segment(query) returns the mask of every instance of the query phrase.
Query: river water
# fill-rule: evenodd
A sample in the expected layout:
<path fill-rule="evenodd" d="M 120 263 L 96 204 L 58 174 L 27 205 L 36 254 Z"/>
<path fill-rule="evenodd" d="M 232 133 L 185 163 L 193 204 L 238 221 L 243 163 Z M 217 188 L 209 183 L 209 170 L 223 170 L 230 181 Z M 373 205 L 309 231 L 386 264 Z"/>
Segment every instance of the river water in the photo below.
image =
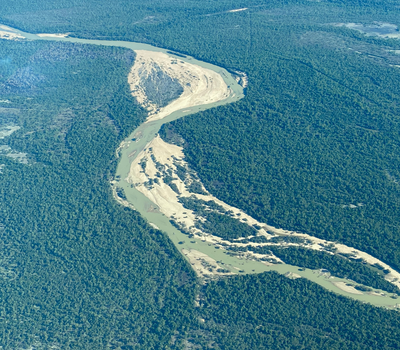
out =
<path fill-rule="evenodd" d="M 141 124 L 124 142 L 119 152 L 119 161 L 116 172 L 116 185 L 124 189 L 127 199 L 141 215 L 168 235 L 179 251 L 194 249 L 206 254 L 215 260 L 224 268 L 234 273 L 242 274 L 261 273 L 267 271 L 275 271 L 281 274 L 294 273 L 310 280 L 335 293 L 378 306 L 383 306 L 391 308 L 395 307 L 400 303 L 400 299 L 393 299 L 389 293 L 385 293 L 385 296 L 380 296 L 368 294 L 355 294 L 344 291 L 337 287 L 333 282 L 343 282 L 348 283 L 352 281 L 329 276 L 317 270 L 304 269 L 286 264 L 268 266 L 260 262 L 241 259 L 228 255 L 226 251 L 216 248 L 211 244 L 194 238 L 190 239 L 171 224 L 166 216 L 157 210 L 157 206 L 141 193 L 125 181 L 129 171 L 131 163 L 136 160 L 136 157 L 157 134 L 163 124 L 201 111 L 237 101 L 244 97 L 243 89 L 228 71 L 220 67 L 201 61 L 189 56 L 183 57 L 173 55 L 169 50 L 156 47 L 146 44 L 122 41 L 114 41 L 92 40 L 66 37 L 42 37 L 10 28 L 10 30 L 30 40 L 59 41 L 96 45 L 122 47 L 133 50 L 144 50 L 164 53 L 174 58 L 212 70 L 220 74 L 233 93 L 225 100 L 214 103 L 188 108 L 174 112 L 164 119 Z"/>

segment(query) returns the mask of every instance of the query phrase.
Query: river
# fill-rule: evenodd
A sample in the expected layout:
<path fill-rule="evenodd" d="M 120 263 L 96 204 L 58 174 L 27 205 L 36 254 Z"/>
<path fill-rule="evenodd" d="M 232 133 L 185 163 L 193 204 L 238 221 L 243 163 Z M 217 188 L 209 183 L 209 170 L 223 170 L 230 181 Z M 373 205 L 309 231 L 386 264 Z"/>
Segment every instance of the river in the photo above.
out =
<path fill-rule="evenodd" d="M 217 249 L 209 243 L 198 239 L 190 239 L 171 224 L 168 217 L 157 210 L 157 206 L 125 180 L 129 172 L 131 163 L 137 159 L 132 154 L 137 156 L 157 134 L 163 124 L 194 113 L 237 101 L 244 97 L 243 89 L 229 72 L 223 68 L 201 61 L 189 56 L 173 55 L 169 50 L 156 47 L 146 44 L 122 41 L 91 40 L 67 37 L 57 37 L 53 36 L 41 37 L 37 35 L 24 32 L 8 27 L 10 31 L 18 34 L 29 40 L 60 41 L 85 44 L 122 47 L 133 50 L 143 50 L 161 52 L 180 60 L 207 68 L 219 73 L 231 90 L 231 95 L 223 101 L 184 109 L 175 112 L 163 119 L 141 124 L 123 143 L 119 151 L 119 162 L 117 167 L 114 186 L 118 186 L 124 189 L 128 202 L 150 223 L 156 226 L 168 235 L 179 251 L 193 249 L 206 254 L 232 273 L 243 274 L 260 273 L 273 270 L 281 274 L 287 274 L 291 273 L 308 279 L 335 293 L 349 297 L 353 299 L 379 306 L 394 308 L 398 306 L 399 301 L 393 298 L 392 294 L 381 291 L 376 291 L 384 294 L 384 296 L 366 293 L 356 294 L 345 291 L 337 286 L 338 282 L 351 283 L 351 281 L 330 276 L 318 270 L 305 269 L 285 264 L 280 264 L 268 266 L 261 262 L 241 259 L 227 254 L 225 250 Z"/>

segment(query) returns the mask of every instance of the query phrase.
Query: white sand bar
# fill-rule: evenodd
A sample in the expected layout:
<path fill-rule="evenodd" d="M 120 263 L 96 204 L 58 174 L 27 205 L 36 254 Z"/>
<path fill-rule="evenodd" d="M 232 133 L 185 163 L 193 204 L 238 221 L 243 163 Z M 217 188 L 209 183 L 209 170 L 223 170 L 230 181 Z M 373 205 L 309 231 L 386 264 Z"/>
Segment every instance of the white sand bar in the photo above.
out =
<path fill-rule="evenodd" d="M 22 35 L 12 32 L 1 30 L 0 31 L 0 39 L 15 40 L 21 39 L 25 39 Z"/>
<path fill-rule="evenodd" d="M 135 63 L 130 72 L 128 79 L 133 95 L 141 105 L 149 110 L 149 116 L 146 122 L 162 119 L 176 111 L 187 108 L 217 102 L 225 99 L 230 96 L 231 92 L 221 76 L 217 73 L 211 70 L 189 63 L 184 62 L 160 52 L 147 51 L 143 50 L 135 50 L 136 56 Z M 165 107 L 159 109 L 149 101 L 140 81 L 156 69 L 160 69 L 172 78 L 177 80 L 183 88 L 183 92 L 180 96 Z"/>
<path fill-rule="evenodd" d="M 362 295 L 363 293 L 360 291 L 356 289 L 352 286 L 347 285 L 345 282 L 341 282 L 342 281 L 338 282 L 332 282 L 335 286 L 344 291 L 349 293 L 354 294 Z"/>
<path fill-rule="evenodd" d="M 241 8 L 239 9 L 235 9 L 227 11 L 228 12 L 232 13 L 237 12 L 239 12 L 247 10 L 249 8 Z"/>
<path fill-rule="evenodd" d="M 186 256 L 191 264 L 193 268 L 199 276 L 216 275 L 232 275 L 232 272 L 226 272 L 218 265 L 216 261 L 207 255 L 199 251 L 193 249 L 189 250 L 185 249 L 182 249 L 182 254 Z"/>
<path fill-rule="evenodd" d="M 62 33 L 57 34 L 53 34 L 41 33 L 42 34 L 37 34 L 37 36 L 41 37 L 58 38 L 63 38 L 68 37 L 69 33 L 65 33 L 61 34 Z"/>

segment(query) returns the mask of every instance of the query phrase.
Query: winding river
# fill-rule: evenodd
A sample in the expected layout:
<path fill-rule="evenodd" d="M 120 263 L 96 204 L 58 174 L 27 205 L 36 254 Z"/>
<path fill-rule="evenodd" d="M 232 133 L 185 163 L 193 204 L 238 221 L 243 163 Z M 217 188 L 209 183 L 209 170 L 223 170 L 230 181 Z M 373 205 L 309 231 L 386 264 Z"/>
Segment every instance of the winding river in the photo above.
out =
<path fill-rule="evenodd" d="M 133 50 L 143 50 L 163 53 L 180 60 L 212 70 L 221 76 L 231 91 L 230 96 L 221 101 L 176 111 L 163 119 L 141 124 L 121 145 L 117 152 L 119 156 L 119 163 L 117 167 L 114 185 L 124 189 L 127 200 L 149 223 L 165 232 L 176 246 L 179 251 L 193 249 L 208 255 L 226 269 L 236 274 L 248 274 L 274 270 L 282 274 L 306 278 L 333 292 L 364 302 L 379 306 L 394 308 L 398 307 L 399 299 L 394 299 L 392 294 L 375 290 L 375 294 L 367 293 L 354 294 L 337 287 L 351 281 L 330 276 L 319 270 L 315 271 L 285 264 L 281 264 L 268 266 L 261 262 L 242 259 L 229 255 L 223 249 L 217 249 L 209 243 L 195 238 L 190 239 L 171 224 L 168 217 L 157 210 L 157 206 L 125 180 L 129 172 L 131 163 L 137 159 L 135 158 L 155 137 L 163 124 L 197 112 L 222 105 L 235 102 L 244 97 L 243 89 L 228 71 L 220 67 L 201 61 L 189 56 L 174 55 L 168 50 L 145 44 L 121 41 L 90 40 L 75 38 L 55 36 L 41 36 L 23 32 L 9 27 L 1 26 L 2 30 L 8 31 L 29 40 L 63 41 L 84 44 L 122 47 Z"/>

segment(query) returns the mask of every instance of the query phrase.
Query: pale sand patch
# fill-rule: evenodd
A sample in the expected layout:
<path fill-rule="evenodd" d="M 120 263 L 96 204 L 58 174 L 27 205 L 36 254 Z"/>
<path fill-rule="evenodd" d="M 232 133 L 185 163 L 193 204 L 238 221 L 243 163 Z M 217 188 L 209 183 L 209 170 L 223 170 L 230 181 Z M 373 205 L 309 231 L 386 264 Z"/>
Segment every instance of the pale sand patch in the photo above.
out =
<path fill-rule="evenodd" d="M 234 72 L 236 82 L 244 88 L 246 88 L 248 85 L 248 78 L 247 73 L 236 70 Z"/>
<path fill-rule="evenodd" d="M 178 201 L 178 194 L 171 189 L 171 187 L 166 184 L 161 180 L 150 189 L 143 185 L 150 179 L 155 179 L 158 172 L 151 155 L 155 157 L 156 161 L 176 173 L 176 167 L 173 160 L 178 161 L 182 164 L 184 155 L 181 147 L 167 143 L 157 136 L 145 148 L 131 165 L 130 171 L 127 180 L 130 183 L 134 184 L 136 188 L 152 201 L 159 206 L 161 212 L 169 217 L 174 216 L 180 222 L 184 222 L 188 228 L 195 224 L 195 215 Z M 177 175 L 174 183 L 178 188 L 180 192 L 180 196 L 187 197 L 194 195 L 198 198 L 207 201 L 213 200 L 222 206 L 227 210 L 231 210 L 237 213 L 241 213 L 241 218 L 247 218 L 249 224 L 255 224 L 259 222 L 237 209 L 228 205 L 209 194 L 205 195 L 194 194 L 188 191 L 185 183 Z M 145 172 L 139 162 L 143 159 L 147 159 Z M 214 240 L 221 239 L 212 237 Z"/>
<path fill-rule="evenodd" d="M 387 294 L 380 292 L 368 292 L 367 294 L 375 296 L 379 296 L 383 297 Z"/>
<path fill-rule="evenodd" d="M 181 165 L 187 166 L 183 159 L 183 148 L 167 143 L 157 136 L 145 148 L 131 165 L 130 171 L 126 180 L 159 207 L 159 210 L 169 218 L 173 218 L 177 222 L 181 224 L 184 229 L 206 242 L 219 246 L 223 249 L 223 245 L 228 245 L 240 247 L 253 246 L 261 246 L 257 243 L 249 243 L 231 242 L 210 234 L 206 234 L 194 227 L 196 220 L 199 216 L 186 208 L 180 203 L 178 197 L 189 197 L 193 195 L 199 199 L 207 201 L 213 201 L 236 214 L 240 213 L 240 219 L 247 219 L 247 224 L 257 224 L 257 221 L 240 210 L 230 206 L 214 197 L 210 194 L 206 195 L 194 194 L 188 191 L 187 186 L 178 176 L 174 176 L 173 182 L 179 190 L 179 195 L 171 189 L 171 187 L 159 179 L 159 183 L 153 183 L 152 187 L 146 186 L 149 179 L 156 179 L 158 171 L 154 162 L 153 158 L 160 164 L 171 170 L 174 175 L 176 174 L 176 166 L 173 162 L 177 162 Z M 238 255 L 238 257 L 249 260 L 271 259 L 276 263 L 283 263 L 283 261 L 272 254 L 260 254 L 249 251 Z M 141 164 L 142 160 L 146 160 L 146 166 L 144 172 Z M 261 229 L 265 237 L 270 235 Z M 203 185 L 203 191 L 207 192 Z"/>
<path fill-rule="evenodd" d="M 335 286 L 344 291 L 349 293 L 354 294 L 362 295 L 363 293 L 360 291 L 356 289 L 352 286 L 347 286 L 345 282 L 332 282 Z"/>
<path fill-rule="evenodd" d="M 300 275 L 293 272 L 288 272 L 284 275 L 287 277 L 291 279 L 295 279 L 302 278 L 302 276 L 300 276 Z"/>
<path fill-rule="evenodd" d="M 248 9 L 249 8 L 242 8 L 238 9 L 235 9 L 227 11 L 227 12 L 231 13 L 244 11 Z"/>
<path fill-rule="evenodd" d="M 22 35 L 12 32 L 4 31 L 0 31 L 0 39 L 15 40 L 21 39 L 25 39 Z"/>
<path fill-rule="evenodd" d="M 20 126 L 10 125 L 8 125 L 0 128 L 0 139 L 4 139 L 4 138 L 9 136 L 21 128 Z"/>
<path fill-rule="evenodd" d="M 217 263 L 216 261 L 207 255 L 199 251 L 192 249 L 188 250 L 186 249 L 182 249 L 182 253 L 187 257 L 193 268 L 198 275 L 205 277 L 209 275 L 232 275 L 232 272 L 222 272 L 217 270 L 224 270 Z"/>
<path fill-rule="evenodd" d="M 155 178 L 158 171 L 150 155 L 153 154 L 159 163 L 175 168 L 173 164 L 173 156 L 177 158 L 183 158 L 183 153 L 180 147 L 170 144 L 165 143 L 158 135 L 150 142 L 142 152 L 140 152 L 136 159 L 131 165 L 130 171 L 127 180 L 130 183 L 134 184 L 136 188 L 160 208 L 160 211 L 169 217 L 175 214 L 178 216 L 183 218 L 183 212 L 187 212 L 189 210 L 183 208 L 182 204 L 178 202 L 178 194 L 171 189 L 171 187 L 166 184 L 160 179 L 159 184 L 154 184 L 153 189 L 149 189 L 144 185 L 148 180 L 150 178 Z M 188 220 L 186 220 L 190 226 L 194 224 L 194 214 L 188 213 Z M 147 159 L 145 172 L 144 172 L 140 164 L 142 159 Z M 185 190 L 181 184 L 177 187 L 181 190 Z"/>
<path fill-rule="evenodd" d="M 386 38 L 399 39 L 400 37 L 400 33 L 392 33 L 390 34 L 380 35 L 380 37 Z"/>
<path fill-rule="evenodd" d="M 395 24 L 379 22 L 374 22 L 374 24 L 366 25 L 358 23 L 334 23 L 333 26 L 343 26 L 353 30 L 359 31 L 367 36 L 374 36 L 382 38 L 386 38 L 399 39 L 400 37 L 400 33 L 398 32 L 398 28 Z M 392 33 L 380 33 L 380 29 L 386 29 Z"/>
<path fill-rule="evenodd" d="M 42 37 L 60 38 L 64 38 L 68 37 L 69 33 L 65 33 L 61 34 L 62 33 L 57 34 L 41 33 L 42 34 L 37 34 L 37 36 Z"/>
<path fill-rule="evenodd" d="M 132 95 L 137 99 L 138 103 L 148 109 L 149 115 L 147 122 L 162 119 L 176 111 L 190 107 L 218 102 L 230 96 L 231 91 L 227 86 L 222 77 L 217 73 L 211 70 L 173 58 L 164 53 L 141 50 L 136 50 L 136 59 L 128 77 L 128 81 L 132 91 Z M 162 70 L 173 79 L 177 79 L 183 89 L 183 93 L 177 99 L 173 101 L 165 107 L 159 109 L 152 103 L 148 99 L 141 83 L 141 78 L 145 77 L 158 68 Z"/>

